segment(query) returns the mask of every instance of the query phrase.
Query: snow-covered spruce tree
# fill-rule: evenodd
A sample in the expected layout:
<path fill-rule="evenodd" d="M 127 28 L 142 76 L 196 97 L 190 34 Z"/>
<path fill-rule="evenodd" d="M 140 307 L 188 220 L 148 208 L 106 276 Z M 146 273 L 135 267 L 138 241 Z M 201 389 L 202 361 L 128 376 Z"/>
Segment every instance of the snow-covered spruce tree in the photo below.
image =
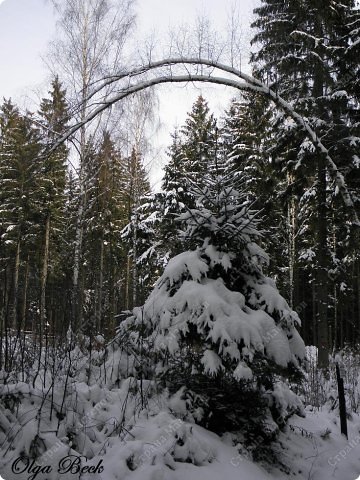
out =
<path fill-rule="evenodd" d="M 301 410 L 301 403 L 286 385 L 287 379 L 299 373 L 299 365 L 304 354 L 304 344 L 296 328 L 299 318 L 279 293 L 274 282 L 262 272 L 269 258 L 256 242 L 260 236 L 255 215 L 245 197 L 233 184 L 233 177 L 213 161 L 204 179 L 205 188 L 201 190 L 194 185 L 192 193 L 196 198 L 196 207 L 179 216 L 184 244 L 189 249 L 171 259 L 143 307 L 134 309 L 133 315 L 122 324 L 121 331 L 131 333 L 134 341 L 148 357 L 148 365 L 152 365 L 157 379 L 172 394 L 169 404 L 172 411 L 217 432 L 241 430 L 247 440 L 262 437 L 264 442 L 273 438 L 288 416 Z M 142 361 L 141 376 L 145 372 Z"/>
<path fill-rule="evenodd" d="M 259 47 L 252 57 L 253 64 L 263 81 L 267 82 L 294 106 L 295 110 L 307 118 L 324 144 L 332 153 L 332 157 L 343 175 L 357 206 L 356 183 L 359 177 L 358 158 L 358 98 L 356 85 L 358 62 L 354 61 L 354 54 L 359 48 L 359 8 L 353 0 L 327 2 L 323 0 L 296 2 L 280 2 L 276 0 L 262 0 L 260 6 L 254 10 L 256 32 L 253 40 Z M 303 301 L 307 303 L 305 319 L 313 319 L 304 328 L 307 339 L 320 347 L 319 363 L 326 368 L 330 344 L 335 343 L 338 327 L 337 316 L 348 316 L 350 297 L 340 301 L 343 276 L 335 275 L 333 285 L 329 280 L 332 271 L 336 271 L 339 265 L 348 263 L 349 255 L 355 258 L 350 249 L 339 247 L 345 243 L 358 245 L 357 229 L 353 227 L 349 211 L 340 205 L 338 191 L 331 179 L 324 158 L 315 151 L 302 130 L 281 113 L 276 115 L 270 123 L 273 131 L 272 154 L 285 175 L 278 174 L 288 183 L 284 197 L 284 204 L 288 206 L 289 230 L 289 280 L 294 306 Z M 356 333 L 349 330 L 349 341 L 354 342 Z M 315 302 L 306 302 L 311 294 Z M 355 259 L 352 263 L 355 272 L 357 268 Z"/>
<path fill-rule="evenodd" d="M 163 195 L 161 200 L 162 208 L 161 221 L 159 225 L 159 233 L 163 241 L 163 255 L 166 262 L 170 255 L 180 253 L 182 246 L 178 233 L 179 226 L 174 220 L 178 213 L 182 213 L 195 206 L 196 198 L 188 184 L 190 179 L 192 183 L 202 186 L 205 173 L 208 169 L 217 141 L 218 132 L 216 126 L 216 120 L 210 110 L 207 101 L 200 95 L 195 102 L 179 132 L 175 131 L 173 135 L 173 141 L 168 151 L 169 161 L 164 170 L 164 176 L 162 184 Z"/>
<path fill-rule="evenodd" d="M 21 309 L 21 304 L 26 303 L 26 272 L 32 271 L 34 254 L 37 250 L 36 239 L 39 225 L 36 217 L 37 203 L 40 192 L 38 181 L 41 167 L 36 159 L 41 149 L 39 131 L 33 125 L 30 111 L 23 116 L 10 100 L 5 100 L 0 107 L 0 225 L 1 243 L 0 247 L 1 297 L 1 317 L 4 316 L 4 323 L 1 329 L 1 333 L 10 328 L 16 330 L 24 327 L 26 308 Z"/>
<path fill-rule="evenodd" d="M 153 193 L 144 197 L 144 202 L 140 202 L 137 209 L 133 211 L 131 220 L 124 230 L 124 239 L 129 241 L 136 222 L 137 240 L 137 256 L 136 265 L 139 275 L 139 292 L 138 299 L 143 299 L 138 305 L 142 303 L 152 289 L 154 280 L 163 269 L 171 257 L 183 251 L 182 241 L 179 235 L 179 225 L 175 220 L 176 216 L 195 206 L 195 199 L 191 189 L 187 187 L 190 180 L 193 184 L 201 185 L 211 157 L 216 147 L 218 134 L 215 117 L 210 112 L 207 101 L 200 95 L 193 105 L 183 126 L 172 134 L 172 142 L 167 152 L 169 161 L 165 168 L 160 192 Z"/>
<path fill-rule="evenodd" d="M 65 231 L 65 212 L 66 164 L 69 152 L 67 146 L 63 145 L 58 150 L 49 155 L 44 155 L 37 160 L 38 168 L 37 183 L 39 192 L 35 201 L 35 212 L 38 224 L 38 232 L 37 237 L 39 265 L 35 269 L 39 271 L 40 283 L 39 318 L 33 327 L 40 336 L 49 331 L 46 325 L 50 326 L 48 320 L 52 318 L 52 331 L 58 331 L 59 324 L 64 323 L 65 307 L 64 302 L 67 296 L 63 294 L 66 288 L 63 250 L 66 250 Z M 50 98 L 43 98 L 38 113 L 41 119 L 41 126 L 40 130 L 41 142 L 46 149 L 66 130 L 69 113 L 66 98 L 66 91 L 56 75 L 51 84 L 51 89 L 48 93 Z M 59 304 L 63 306 L 55 308 L 50 306 Z M 62 295 L 56 295 L 60 290 Z"/>
<path fill-rule="evenodd" d="M 276 281 L 280 292 L 286 292 L 290 306 L 294 304 L 291 286 L 287 276 L 283 272 L 288 270 L 287 240 L 286 223 L 287 225 L 286 210 L 284 213 L 284 201 L 282 197 L 286 186 L 272 159 L 269 149 L 272 145 L 272 133 L 269 127 L 273 109 L 269 108 L 267 100 L 253 93 L 246 92 L 237 98 L 233 99 L 225 115 L 221 129 L 220 147 L 227 155 L 234 178 L 241 178 L 242 184 L 242 191 L 253 204 L 255 209 L 262 209 L 262 229 L 266 230 L 267 235 L 262 238 L 260 245 L 267 251 L 272 251 L 271 262 L 267 270 Z"/>

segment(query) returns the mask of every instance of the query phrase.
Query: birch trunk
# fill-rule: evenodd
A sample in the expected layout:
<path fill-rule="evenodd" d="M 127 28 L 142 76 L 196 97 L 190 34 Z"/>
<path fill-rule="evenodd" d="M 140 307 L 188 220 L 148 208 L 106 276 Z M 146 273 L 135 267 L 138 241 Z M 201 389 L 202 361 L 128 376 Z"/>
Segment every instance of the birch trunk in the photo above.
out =
<path fill-rule="evenodd" d="M 133 244 L 133 266 L 132 279 L 133 283 L 132 296 L 132 307 L 135 307 L 137 302 L 137 290 L 138 280 L 137 259 L 137 213 L 135 213 L 134 223 Z M 134 207 L 137 208 L 137 206 Z"/>
<path fill-rule="evenodd" d="M 83 182 L 84 181 L 80 180 L 80 194 L 81 196 L 78 209 L 76 229 L 75 240 L 74 258 L 73 277 L 72 300 L 72 330 L 75 331 L 79 328 L 77 327 L 82 324 L 82 303 L 80 299 L 81 297 L 79 287 L 80 264 L 82 256 L 83 232 L 83 215 L 85 204 L 85 194 Z"/>
<path fill-rule="evenodd" d="M 289 236 L 288 234 L 289 254 L 289 302 L 292 309 L 296 306 L 295 295 L 295 291 L 296 287 L 295 282 L 296 272 L 295 274 L 296 266 L 296 214 L 297 216 L 296 208 L 295 199 L 292 195 L 288 203 L 288 228 Z M 293 180 L 290 174 L 288 174 L 288 185 L 290 185 Z"/>
<path fill-rule="evenodd" d="M 96 327 L 99 333 L 102 331 L 103 310 L 102 306 L 103 300 L 103 292 L 104 260 L 104 245 L 103 236 L 101 236 L 100 248 L 99 271 L 98 287 L 97 300 L 97 316 Z"/>

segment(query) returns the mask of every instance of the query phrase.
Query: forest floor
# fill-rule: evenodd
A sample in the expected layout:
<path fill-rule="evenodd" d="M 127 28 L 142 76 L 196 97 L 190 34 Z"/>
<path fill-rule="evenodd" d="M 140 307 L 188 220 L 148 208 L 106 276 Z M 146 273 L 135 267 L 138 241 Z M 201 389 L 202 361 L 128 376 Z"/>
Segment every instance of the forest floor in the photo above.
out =
<path fill-rule="evenodd" d="M 88 358 L 76 348 L 73 353 L 73 367 L 64 396 L 67 367 L 59 374 L 52 396 L 50 388 L 54 385 L 50 371 L 37 377 L 35 385 L 20 381 L 1 386 L 0 395 L 0 479 L 9 480 L 275 480 L 291 479 L 312 480 L 360 480 L 360 417 L 358 400 L 348 418 L 348 439 L 340 433 L 340 422 L 337 404 L 337 393 L 332 382 L 308 383 L 306 392 L 314 392 L 320 383 L 326 393 L 326 400 L 321 408 L 305 406 L 305 416 L 292 415 L 286 426 L 269 449 L 260 439 L 253 441 L 253 452 L 262 454 L 263 462 L 255 461 L 252 452 L 244 449 L 239 435 L 226 434 L 221 437 L 197 425 L 180 419 L 187 418 L 185 403 L 176 395 L 170 398 L 163 392 L 150 396 L 145 407 L 135 387 L 136 383 L 132 376 L 117 383 L 120 366 L 124 370 L 127 363 L 116 348 L 105 364 L 100 362 L 94 353 L 93 361 L 92 380 L 88 385 Z M 51 467 L 51 471 L 35 471 L 35 467 L 14 461 L 36 457 L 39 465 Z M 80 474 L 75 464 L 70 469 L 69 462 L 81 457 L 89 470 Z M 353 393 L 353 399 L 357 398 L 359 382 L 347 391 Z M 349 366 L 344 373 L 358 375 L 358 370 Z M 144 381 L 144 391 L 151 391 L 152 383 Z M 58 467 L 65 458 L 62 472 Z M 16 398 L 22 401 L 12 403 Z M 42 385 L 45 377 L 46 388 Z M 309 403 L 304 396 L 304 404 Z M 45 401 L 48 395 L 52 399 Z"/>
<path fill-rule="evenodd" d="M 214 459 L 210 464 L 202 466 L 176 462 L 175 471 L 165 465 L 145 463 L 134 471 L 129 473 L 128 469 L 122 471 L 120 458 L 122 454 L 122 446 L 115 444 L 103 458 L 105 468 L 100 480 L 112 480 L 116 478 L 120 480 L 255 480 L 270 480 L 290 478 L 309 480 L 355 480 L 360 478 L 360 415 L 353 415 L 348 421 L 348 440 L 340 433 L 339 418 L 336 411 L 328 412 L 324 409 L 319 411 L 307 411 L 305 419 L 295 415 L 290 420 L 288 426 L 274 445 L 279 463 L 275 463 L 272 467 L 265 467 L 253 462 L 245 452 L 239 455 L 238 450 L 216 435 L 198 426 L 194 426 L 194 437 L 200 439 L 200 443 L 209 445 Z M 93 459 L 92 463 L 96 463 L 98 459 Z M 108 470 L 109 476 L 104 473 Z"/>
<path fill-rule="evenodd" d="M 125 442 L 115 438 L 110 448 L 106 448 L 106 453 L 94 457 L 88 464 L 96 466 L 101 459 L 105 470 L 99 474 L 85 474 L 80 477 L 73 474 L 64 474 L 57 477 L 62 479 L 107 480 L 270 480 L 291 478 L 309 480 L 357 480 L 360 476 L 360 415 L 354 413 L 348 421 L 349 439 L 341 435 L 338 416 L 336 411 L 329 412 L 324 409 L 315 411 L 307 410 L 305 419 L 294 415 L 285 430 L 273 446 L 277 459 L 272 466 L 264 466 L 251 460 L 251 456 L 244 449 L 240 455 L 238 449 L 232 446 L 229 437 L 221 438 L 199 426 L 191 425 L 193 444 L 191 448 L 197 457 L 201 456 L 200 450 L 212 460 L 210 464 L 205 461 L 202 466 L 184 462 L 169 463 L 165 458 L 166 442 L 168 436 L 169 416 L 164 413 L 138 423 L 137 428 L 141 433 L 141 442 L 152 446 L 151 454 L 143 456 L 143 463 L 131 471 L 128 464 L 129 451 L 134 451 L 135 445 L 130 441 Z M 13 474 L 8 471 L 4 476 L 5 480 L 23 480 L 30 478 L 29 474 Z M 48 478 L 40 473 L 36 478 L 38 480 Z M 135 443 L 140 443 L 140 439 L 137 435 Z"/>
<path fill-rule="evenodd" d="M 193 426 L 194 449 L 208 447 L 208 452 L 213 458 L 211 463 L 200 466 L 177 462 L 170 467 L 158 459 L 154 462 L 154 455 L 133 471 L 129 471 L 125 461 L 128 454 L 128 446 L 121 442 L 114 442 L 105 455 L 93 458 L 89 464 L 97 465 L 101 458 L 104 471 L 100 474 L 90 474 L 80 477 L 87 480 L 214 480 L 270 480 L 291 478 L 309 480 L 357 480 L 360 476 L 360 415 L 354 415 L 348 420 L 349 440 L 341 435 L 337 412 L 328 412 L 324 409 L 319 411 L 307 411 L 305 418 L 295 416 L 291 418 L 285 432 L 281 433 L 279 439 L 274 445 L 278 461 L 271 466 L 263 466 L 252 461 L 244 450 L 242 455 L 224 439 L 198 426 Z M 151 445 L 156 445 L 154 438 L 161 430 L 158 417 L 155 423 L 149 420 L 139 424 L 138 428 L 143 430 Z M 159 453 L 163 457 L 165 444 L 161 440 L 166 434 L 163 429 L 162 433 L 158 438 L 158 446 L 150 452 L 153 454 Z M 5 480 L 19 479 L 18 475 L 5 476 Z M 67 478 L 67 474 L 60 477 Z M 75 474 L 71 478 L 78 478 Z M 38 478 L 43 478 L 41 474 Z"/>

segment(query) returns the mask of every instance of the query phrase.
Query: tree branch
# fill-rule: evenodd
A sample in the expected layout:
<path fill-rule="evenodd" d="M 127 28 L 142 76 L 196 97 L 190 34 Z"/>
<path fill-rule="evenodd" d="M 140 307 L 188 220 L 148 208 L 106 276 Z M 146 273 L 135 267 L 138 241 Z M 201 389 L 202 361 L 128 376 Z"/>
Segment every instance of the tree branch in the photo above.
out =
<path fill-rule="evenodd" d="M 129 83 L 121 89 L 119 93 L 109 98 L 105 98 L 97 108 L 91 112 L 81 121 L 72 126 L 53 146 L 51 151 L 55 149 L 69 138 L 78 130 L 112 105 L 132 94 L 159 84 L 170 83 L 200 82 L 211 83 L 227 86 L 240 90 L 250 90 L 266 96 L 291 117 L 303 128 L 320 154 L 325 156 L 328 167 L 341 194 L 345 205 L 352 209 L 354 225 L 360 226 L 359 220 L 350 194 L 348 190 L 343 176 L 332 159 L 327 148 L 323 144 L 315 131 L 305 119 L 295 111 L 291 104 L 286 101 L 273 90 L 257 79 L 233 67 L 211 60 L 195 58 L 169 58 L 155 62 L 151 62 L 147 65 L 107 78 L 103 83 L 92 91 L 86 101 L 112 83 L 127 79 Z M 221 76 L 203 75 L 188 73 L 184 75 L 174 75 L 170 72 L 165 75 L 158 75 L 150 79 L 138 79 L 138 77 L 151 71 L 166 67 L 170 67 L 174 65 L 192 65 L 196 66 L 203 65 L 232 75 L 237 78 L 228 78 Z M 136 79 L 138 83 L 131 84 L 132 79 Z"/>

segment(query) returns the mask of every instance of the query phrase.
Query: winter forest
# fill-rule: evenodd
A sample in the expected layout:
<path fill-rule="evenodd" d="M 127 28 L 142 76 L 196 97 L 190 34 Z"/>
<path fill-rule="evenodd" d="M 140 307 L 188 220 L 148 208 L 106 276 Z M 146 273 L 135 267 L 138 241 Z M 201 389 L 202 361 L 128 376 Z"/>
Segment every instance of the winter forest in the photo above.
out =
<path fill-rule="evenodd" d="M 0 478 L 7 480 L 269 480 L 290 478 L 309 480 L 356 480 L 360 473 L 360 6 L 357 0 L 257 0 L 245 35 L 241 21 L 242 1 L 218 3 L 218 9 L 228 8 L 228 25 L 218 32 L 204 12 L 171 32 L 166 39 L 136 40 L 137 6 L 135 0 L 49 0 L 58 25 L 45 59 L 50 79 L 45 92 L 30 108 L 0 94 Z M 171 138 L 164 154 L 160 183 L 151 182 L 151 170 L 159 154 L 153 142 L 162 92 L 180 85 L 197 90 L 196 101 L 187 105 L 187 114 L 175 128 L 167 126 Z M 211 108 L 212 95 L 218 96 L 222 110 Z"/>

